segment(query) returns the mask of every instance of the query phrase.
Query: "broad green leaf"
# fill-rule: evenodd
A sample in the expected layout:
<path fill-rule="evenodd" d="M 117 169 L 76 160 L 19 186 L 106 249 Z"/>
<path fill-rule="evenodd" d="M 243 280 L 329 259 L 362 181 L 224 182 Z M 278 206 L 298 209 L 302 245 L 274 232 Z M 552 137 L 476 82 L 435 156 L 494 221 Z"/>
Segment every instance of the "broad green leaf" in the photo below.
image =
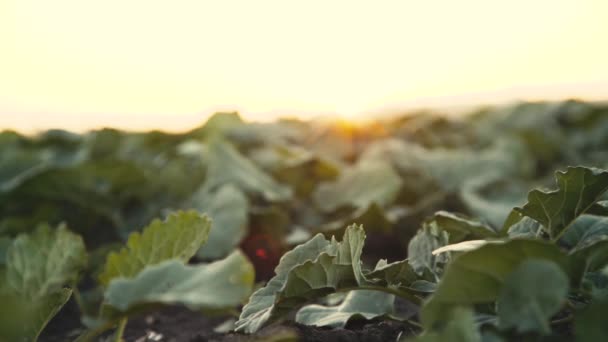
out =
<path fill-rule="evenodd" d="M 586 272 L 582 278 L 580 287 L 583 293 L 589 294 L 593 298 L 597 300 L 598 299 L 608 298 L 608 276 L 605 272 L 597 271 L 593 271 L 591 272 Z"/>
<path fill-rule="evenodd" d="M 411 240 L 408 245 L 408 260 L 413 269 L 419 274 L 423 273 L 426 268 L 431 271 L 436 275 L 440 273 L 438 267 L 447 263 L 449 259 L 448 254 L 442 254 L 434 255 L 433 251 L 448 244 L 449 237 L 447 232 L 439 230 L 435 224 L 428 224 L 423 226 Z"/>
<path fill-rule="evenodd" d="M 52 155 L 51 151 L 28 151 L 24 149 L 14 149 L 4 153 L 0 157 L 0 192 L 7 192 L 17 187 L 28 179 L 35 176 L 51 167 L 52 163 Z"/>
<path fill-rule="evenodd" d="M 60 146 L 52 145 L 35 148 L 26 144 L 16 144 L 9 148 L 2 148 L 6 146 L 0 145 L 0 193 L 11 191 L 30 179 L 47 170 L 71 166 L 80 162 L 85 158 L 83 149 L 79 148 L 78 141 L 65 149 Z"/>
<path fill-rule="evenodd" d="M 573 251 L 579 250 L 591 245 L 596 242 L 604 239 L 608 239 L 608 217 L 603 217 L 592 215 L 581 215 L 572 223 L 570 228 L 565 233 L 560 240 L 561 244 Z"/>
<path fill-rule="evenodd" d="M 263 325 L 309 300 L 322 297 L 341 288 L 356 286 L 364 281 L 361 271 L 360 258 L 362 252 L 365 235 L 362 227 L 354 225 L 346 230 L 342 242 L 338 242 L 334 239 L 328 241 L 319 233 L 308 242 L 295 248 L 283 256 L 275 271 L 276 275 L 262 288 L 252 294 L 248 303 L 243 309 L 240 317 L 236 324 L 235 330 L 240 332 L 253 333 L 260 329 Z"/>
<path fill-rule="evenodd" d="M 523 262 L 532 258 L 551 261 L 556 263 L 564 270 L 566 274 L 570 274 L 570 268 L 567 257 L 556 245 L 539 240 L 514 240 L 499 244 L 488 244 L 472 251 L 463 253 L 455 258 L 447 267 L 436 291 L 425 304 L 421 311 L 421 321 L 426 328 L 432 328 L 445 320 L 445 313 L 458 306 L 467 306 L 477 304 L 492 303 L 498 298 L 501 292 L 506 278 Z"/>
<path fill-rule="evenodd" d="M 364 275 L 367 279 L 374 282 L 378 282 L 386 286 L 408 286 L 420 279 L 408 261 L 406 260 L 394 262 L 389 264 L 384 258 L 378 261 L 373 271 L 372 271 Z"/>
<path fill-rule="evenodd" d="M 317 326 L 325 326 L 335 328 L 343 328 L 352 319 L 362 318 L 368 320 L 384 316 L 394 315 L 394 306 L 395 296 L 384 292 L 365 290 L 350 291 L 342 303 L 337 306 L 309 305 L 302 308 L 297 312 L 296 321 L 301 324 Z"/>
<path fill-rule="evenodd" d="M 482 340 L 481 336 L 476 326 L 472 310 L 464 307 L 460 307 L 451 309 L 446 315 L 445 326 L 438 331 L 426 331 L 418 337 L 412 338 L 402 338 L 399 342 L 443 342 L 447 341 L 454 342 L 481 342 Z"/>
<path fill-rule="evenodd" d="M 178 259 L 185 263 L 191 258 L 207 240 L 211 226 L 211 222 L 209 218 L 194 211 L 172 213 L 165 221 L 155 219 L 141 233 L 137 232 L 131 234 L 124 248 L 117 252 L 111 252 L 107 257 L 104 269 L 99 277 L 101 284 L 107 286 L 112 279 L 118 277 L 124 277 L 129 278 L 134 276 L 147 266 L 156 264 L 169 259 Z"/>
<path fill-rule="evenodd" d="M 181 260 L 168 260 L 159 264 L 148 266 L 133 278 L 118 278 L 111 281 L 105 293 L 106 303 L 122 311 L 129 311 L 139 305 L 156 303 L 184 305 L 193 310 L 206 309 L 213 310 L 231 308 L 243 302 L 251 292 L 254 280 L 254 271 L 253 267 L 246 257 L 237 250 L 224 259 L 212 263 L 192 266 L 184 265 Z"/>
<path fill-rule="evenodd" d="M 511 177 L 521 177 L 524 175 L 529 174 L 532 169 L 531 159 L 529 153 L 523 145 L 517 141 L 512 139 L 497 139 L 492 145 L 480 150 L 473 149 L 456 151 L 450 150 L 443 150 L 443 156 L 438 155 L 436 161 L 430 166 L 431 172 L 442 183 L 444 188 L 451 190 L 461 188 L 468 180 L 481 178 L 490 173 L 502 178 Z"/>
<path fill-rule="evenodd" d="M 242 311 L 236 328 L 238 331 L 253 332 L 258 330 L 270 319 L 275 301 L 276 294 L 283 289 L 289 273 L 293 268 L 306 262 L 317 258 L 319 254 L 326 250 L 330 244 L 321 234 L 318 234 L 304 244 L 297 246 L 292 250 L 284 254 L 275 270 L 275 276 L 262 288 L 253 293 L 249 300 L 249 304 L 245 305 Z"/>
<path fill-rule="evenodd" d="M 555 239 L 561 236 L 577 217 L 585 213 L 608 189 L 608 172 L 600 169 L 581 167 L 570 167 L 564 172 L 558 171 L 555 175 L 559 189 L 551 191 L 533 190 L 528 194 L 528 201 L 523 207 L 513 209 L 522 215 L 530 217 L 543 224 L 551 238 Z"/>
<path fill-rule="evenodd" d="M 216 192 L 212 193 L 199 191 L 194 194 L 191 200 L 192 206 L 200 212 L 206 213 L 212 220 L 212 228 L 209 234 L 208 240 L 204 247 L 198 251 L 197 256 L 204 259 L 216 259 L 227 256 L 241 241 L 245 236 L 247 232 L 249 205 L 247 197 L 237 188 L 230 184 L 222 185 Z"/>
<path fill-rule="evenodd" d="M 599 270 L 608 265 L 608 239 L 594 240 L 594 241 L 584 246 L 584 247 L 573 250 L 570 254 L 571 263 L 575 269 L 575 274 L 582 277 L 584 272 L 591 272 Z M 580 277 L 575 278 L 579 279 Z"/>
<path fill-rule="evenodd" d="M 570 229 L 559 239 L 560 244 L 570 249 L 570 257 L 574 270 L 574 279 L 579 280 L 586 276 L 586 273 L 594 272 L 608 265 L 608 222 L 605 217 L 601 217 L 593 215 L 580 215 L 572 224 Z"/>
<path fill-rule="evenodd" d="M 574 330 L 577 342 L 587 342 L 608 341 L 608 326 L 606 323 L 606 312 L 608 312 L 608 298 L 603 298 L 591 302 L 591 304 L 580 312 L 575 315 Z"/>
<path fill-rule="evenodd" d="M 352 167 L 345 169 L 338 179 L 334 182 L 323 183 L 318 187 L 313 195 L 315 203 L 323 212 L 332 212 L 343 207 L 350 207 L 359 208 L 366 207 L 374 203 L 382 207 L 391 203 L 396 197 L 400 190 L 402 184 L 402 180 L 389 163 L 377 161 L 379 162 L 361 162 Z"/>
<path fill-rule="evenodd" d="M 60 289 L 54 292 L 49 293 L 33 298 L 16 292 L 0 293 L 0 325 L 0 341 L 16 341 L 28 342 L 35 341 L 51 319 L 56 315 L 70 298 L 72 290 L 68 289 Z"/>
<path fill-rule="evenodd" d="M 47 169 L 27 179 L 5 196 L 0 196 L 0 208 L 13 208 L 18 214 L 8 226 L 0 228 L 11 233 L 28 231 L 40 222 L 49 222 L 55 224 L 59 222 L 66 222 L 89 242 L 100 242 L 116 236 L 116 231 L 124 226 L 124 219 L 131 216 L 133 211 L 137 211 L 143 198 L 149 198 L 155 187 L 153 182 L 133 162 L 114 159 L 110 160 L 100 159 L 69 167 Z M 129 205 L 128 211 L 122 212 L 121 207 Z M 10 219 L 0 213 L 3 219 Z"/>
<path fill-rule="evenodd" d="M 240 154 L 238 150 L 229 143 L 220 139 L 213 139 L 209 145 L 208 166 L 206 179 L 204 186 L 205 191 L 214 191 L 224 184 L 230 183 L 236 186 L 248 194 L 259 195 L 269 201 L 281 201 L 288 200 L 292 195 L 291 189 L 278 183 L 271 177 L 265 173 L 249 160 Z"/>
<path fill-rule="evenodd" d="M 6 282 L 15 291 L 25 297 L 34 299 L 43 297 L 61 290 L 63 286 L 74 280 L 78 272 L 86 265 L 87 259 L 85 247 L 81 237 L 71 232 L 63 225 L 53 229 L 46 225 L 42 225 L 31 235 L 20 234 L 13 242 L 7 251 L 6 270 Z"/>
<path fill-rule="evenodd" d="M 499 172 L 494 171 L 468 180 L 462 186 L 460 193 L 460 197 L 470 213 L 478 217 L 482 218 L 488 222 L 494 227 L 501 227 L 513 208 L 525 202 L 527 193 L 529 186 L 513 177 L 506 178 Z"/>
<path fill-rule="evenodd" d="M 422 182 L 426 185 L 425 180 L 430 176 L 439 187 L 447 192 L 454 192 L 461 188 L 469 180 L 479 178 L 488 174 L 496 174 L 502 178 L 528 173 L 530 168 L 529 156 L 523 145 L 512 139 L 500 139 L 485 149 L 477 150 L 466 148 L 453 149 L 439 148 L 429 148 L 393 138 L 379 141 L 367 148 L 361 159 L 373 163 L 391 161 L 403 173 L 418 175 L 413 182 Z"/>
<path fill-rule="evenodd" d="M 84 244 L 81 237 L 71 232 L 63 225 L 53 229 L 46 225 L 41 225 L 30 235 L 23 234 L 18 236 L 9 247 L 7 253 L 6 268 L 0 271 L 0 313 L 0 340 L 13 341 L 34 341 L 52 317 L 56 315 L 70 297 L 72 291 L 63 287 L 76 279 L 78 271 L 82 269 L 86 263 L 86 253 Z"/>
<path fill-rule="evenodd" d="M 535 238 L 539 236 L 542 232 L 542 225 L 537 221 L 529 217 L 523 217 L 516 223 L 510 226 L 507 233 L 510 238 Z"/>
<path fill-rule="evenodd" d="M 448 233 L 450 243 L 456 243 L 464 240 L 488 238 L 497 237 L 498 235 L 496 231 L 484 223 L 467 218 L 462 215 L 452 213 L 444 211 L 439 211 L 434 214 L 434 216 L 426 221 L 434 221 L 438 228 Z"/>
<path fill-rule="evenodd" d="M 524 262 L 506 277 L 503 288 L 497 301 L 497 310 L 500 329 L 505 330 L 513 329 L 518 333 L 536 333 L 545 335 L 551 332 L 549 321 L 551 317 L 559 311 L 565 301 L 569 286 L 569 280 L 567 276 L 559 266 L 551 261 L 530 259 Z"/>

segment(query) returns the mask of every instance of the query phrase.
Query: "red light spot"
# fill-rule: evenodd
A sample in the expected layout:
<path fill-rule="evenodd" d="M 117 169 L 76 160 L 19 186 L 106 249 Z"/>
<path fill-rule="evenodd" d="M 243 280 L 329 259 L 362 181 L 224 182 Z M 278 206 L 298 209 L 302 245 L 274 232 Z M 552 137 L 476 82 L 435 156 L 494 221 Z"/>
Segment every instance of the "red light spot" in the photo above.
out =
<path fill-rule="evenodd" d="M 258 248 L 257 250 L 256 248 L 255 254 L 258 258 L 265 259 L 269 258 L 268 257 L 266 250 L 262 249 L 263 248 Z"/>

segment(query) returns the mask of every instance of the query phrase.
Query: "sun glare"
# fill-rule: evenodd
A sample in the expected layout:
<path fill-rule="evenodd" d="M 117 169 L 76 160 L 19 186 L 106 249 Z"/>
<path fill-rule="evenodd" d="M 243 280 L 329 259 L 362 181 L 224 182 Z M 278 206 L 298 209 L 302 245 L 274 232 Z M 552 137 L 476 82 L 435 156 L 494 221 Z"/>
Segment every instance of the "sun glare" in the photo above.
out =
<path fill-rule="evenodd" d="M 138 129 L 157 127 L 173 130 L 189 128 L 216 110 L 239 110 L 247 119 L 270 120 L 282 115 L 296 115 L 303 118 L 338 114 L 347 120 L 360 120 L 381 109 L 420 104 L 449 104 L 451 97 L 468 94 L 471 103 L 521 97 L 557 98 L 565 94 L 595 99 L 608 95 L 608 66 L 607 24 L 608 2 L 604 0 L 577 0 L 495 1 L 473 0 L 449 1 L 391 1 L 369 2 L 345 1 L 213 1 L 187 0 L 172 1 L 116 0 L 93 1 L 71 0 L 38 1 L 34 0 L 0 0 L 0 128 L 31 130 L 59 126 L 78 130 L 106 125 Z"/>

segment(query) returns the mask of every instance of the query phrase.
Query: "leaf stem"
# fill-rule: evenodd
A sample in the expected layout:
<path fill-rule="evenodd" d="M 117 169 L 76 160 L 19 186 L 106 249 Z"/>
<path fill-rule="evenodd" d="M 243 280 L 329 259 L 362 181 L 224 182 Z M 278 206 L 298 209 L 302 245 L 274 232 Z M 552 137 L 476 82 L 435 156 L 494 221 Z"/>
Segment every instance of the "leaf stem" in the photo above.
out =
<path fill-rule="evenodd" d="M 411 325 L 420 329 L 421 329 L 425 328 L 420 323 L 413 320 L 408 320 L 410 319 L 404 321 Z"/>
<path fill-rule="evenodd" d="M 123 339 L 122 339 L 126 325 L 128 321 L 129 320 L 125 317 L 119 321 L 118 326 L 115 332 L 114 342 L 123 342 Z"/>

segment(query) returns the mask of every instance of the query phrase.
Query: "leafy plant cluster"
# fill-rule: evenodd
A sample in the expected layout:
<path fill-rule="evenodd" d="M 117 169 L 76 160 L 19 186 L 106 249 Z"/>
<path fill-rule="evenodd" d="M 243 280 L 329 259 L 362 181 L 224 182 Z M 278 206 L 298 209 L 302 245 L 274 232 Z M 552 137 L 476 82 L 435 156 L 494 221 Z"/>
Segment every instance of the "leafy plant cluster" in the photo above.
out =
<path fill-rule="evenodd" d="M 273 278 L 264 287 L 253 294 L 236 324 L 236 330 L 251 333 L 308 302 L 336 292 L 351 291 L 339 305 L 310 305 L 300 308 L 296 316 L 297 322 L 321 326 L 342 327 L 353 317 L 373 318 L 384 317 L 399 320 L 411 318 L 395 316 L 394 297 L 399 297 L 418 307 L 419 321 L 408 321 L 423 331 L 416 338 L 406 337 L 403 341 L 457 341 L 560 340 L 601 341 L 607 337 L 600 313 L 608 312 L 608 221 L 602 197 L 608 189 L 608 171 L 583 167 L 571 167 L 556 174 L 558 189 L 550 191 L 532 190 L 524 206 L 514 208 L 502 226 L 496 227 L 458 215 L 442 211 L 427 219 L 409 244 L 407 259 L 390 263 L 380 260 L 373 269 L 363 269 L 361 259 L 365 235 L 362 226 L 353 225 L 348 227 L 341 242 L 326 239 L 320 234 L 284 255 Z M 562 331 L 562 325 L 574 330 Z"/>
<path fill-rule="evenodd" d="M 84 320 L 90 329 L 77 339 L 87 341 L 118 324 L 117 340 L 121 339 L 122 332 L 129 316 L 138 312 L 147 306 L 163 304 L 183 304 L 194 310 L 205 309 L 211 310 L 228 309 L 238 305 L 252 291 L 254 270 L 248 259 L 238 250 L 223 259 L 207 264 L 191 266 L 184 265 L 207 240 L 211 224 L 209 218 L 194 211 L 172 213 L 165 221 L 155 220 L 140 233 L 133 233 L 119 251 L 109 253 L 97 279 L 103 296 L 96 315 L 88 316 L 77 286 L 79 276 L 87 262 L 87 255 L 82 238 L 62 226 L 52 229 L 46 225 L 41 225 L 31 234 L 23 234 L 7 244 L 6 259 L 0 274 L 3 281 L 0 290 L 0 297 L 3 301 L 0 332 L 4 341 L 35 341 L 43 328 L 68 300 L 72 294 L 82 307 L 85 314 Z"/>
<path fill-rule="evenodd" d="M 244 123 L 236 113 L 217 113 L 202 126 L 176 135 L 157 131 L 142 133 L 105 129 L 79 134 L 54 129 L 31 137 L 8 131 L 0 132 L 0 303 L 0 340 L 33 341 L 69 300 L 80 308 L 82 329 L 73 337 L 89 341 L 113 328 L 118 341 L 129 317 L 167 305 L 183 305 L 196 312 L 229 312 L 245 304 L 233 329 L 243 333 L 254 333 L 271 323 L 292 316 L 302 324 L 345 328 L 353 320 L 395 320 L 408 326 L 401 339 L 472 341 L 551 340 L 601 340 L 607 338 L 599 320 L 606 307 L 607 265 L 606 250 L 608 167 L 608 106 L 569 101 L 560 103 L 525 103 L 508 107 L 486 109 L 457 118 L 422 111 L 359 126 L 343 122 L 283 120 L 272 123 Z M 252 293 L 256 279 L 261 287 Z"/>

